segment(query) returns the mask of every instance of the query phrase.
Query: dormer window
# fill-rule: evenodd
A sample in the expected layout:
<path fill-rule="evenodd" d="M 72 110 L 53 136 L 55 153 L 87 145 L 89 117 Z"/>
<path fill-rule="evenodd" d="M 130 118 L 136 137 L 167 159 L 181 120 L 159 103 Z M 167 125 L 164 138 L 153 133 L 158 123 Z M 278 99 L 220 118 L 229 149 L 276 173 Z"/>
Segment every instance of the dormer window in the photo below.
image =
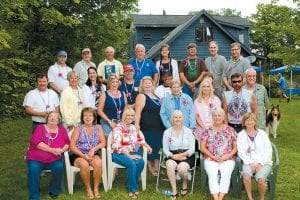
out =
<path fill-rule="evenodd" d="M 197 43 L 205 43 L 213 40 L 213 28 L 211 27 L 196 27 L 195 30 L 195 38 Z"/>
<path fill-rule="evenodd" d="M 145 34 L 143 37 L 144 40 L 152 40 L 152 36 L 149 34 Z"/>

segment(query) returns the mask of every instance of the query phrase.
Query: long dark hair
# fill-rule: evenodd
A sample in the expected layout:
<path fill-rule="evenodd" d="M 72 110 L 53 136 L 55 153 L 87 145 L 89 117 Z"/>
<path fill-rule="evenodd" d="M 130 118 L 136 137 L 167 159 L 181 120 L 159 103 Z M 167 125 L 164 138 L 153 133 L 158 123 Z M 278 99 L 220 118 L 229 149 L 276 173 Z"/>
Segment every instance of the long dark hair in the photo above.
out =
<path fill-rule="evenodd" d="M 97 75 L 96 82 L 97 86 L 101 88 L 102 84 L 100 80 L 99 79 L 98 75 Z M 89 70 L 93 70 L 97 73 L 97 69 L 95 67 L 91 66 L 87 69 L 87 73 L 89 74 Z M 90 87 L 92 86 L 92 83 L 89 77 L 86 82 L 86 85 Z"/>

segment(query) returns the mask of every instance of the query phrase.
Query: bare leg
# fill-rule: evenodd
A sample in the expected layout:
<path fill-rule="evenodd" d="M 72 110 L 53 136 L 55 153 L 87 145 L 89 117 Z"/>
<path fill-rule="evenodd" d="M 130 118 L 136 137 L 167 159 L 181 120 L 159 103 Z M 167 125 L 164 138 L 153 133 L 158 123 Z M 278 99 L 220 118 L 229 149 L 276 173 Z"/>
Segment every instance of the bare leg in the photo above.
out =
<path fill-rule="evenodd" d="M 177 169 L 177 170 L 179 174 L 182 179 L 182 188 L 181 195 L 186 195 L 187 193 L 187 183 L 188 169 L 190 168 L 189 164 L 185 162 L 182 162 L 178 164 Z"/>
<path fill-rule="evenodd" d="M 177 166 L 177 163 L 173 160 L 170 159 L 166 161 L 167 174 L 172 188 L 172 192 L 174 195 L 177 194 L 176 179 L 175 175 L 175 171 Z"/>
<path fill-rule="evenodd" d="M 97 198 L 98 197 L 100 196 L 99 189 L 99 185 L 101 181 L 102 175 L 102 162 L 99 156 L 94 156 L 92 161 L 91 164 L 91 165 L 94 169 L 93 173 L 94 183 L 94 194 Z"/>
<path fill-rule="evenodd" d="M 249 200 L 252 200 L 253 199 L 252 194 L 252 188 L 251 177 L 249 175 L 245 174 L 243 174 L 243 180 L 247 195 Z"/>
<path fill-rule="evenodd" d="M 258 190 L 259 192 L 260 200 L 264 200 L 265 193 L 266 187 L 266 181 L 263 179 L 258 179 Z"/>
<path fill-rule="evenodd" d="M 87 194 L 88 197 L 92 197 L 94 196 L 92 190 L 91 191 L 90 177 L 90 173 L 89 164 L 85 159 L 81 158 L 77 158 L 74 163 L 75 166 L 80 168 L 80 175 L 83 182 L 85 186 Z"/>
<path fill-rule="evenodd" d="M 225 193 L 221 193 L 220 191 L 219 196 L 219 200 L 223 200 L 223 199 L 225 195 Z"/>
<path fill-rule="evenodd" d="M 154 175 L 154 169 L 153 168 L 152 161 L 149 161 L 148 159 L 147 163 L 148 169 L 152 175 L 153 173 Z"/>

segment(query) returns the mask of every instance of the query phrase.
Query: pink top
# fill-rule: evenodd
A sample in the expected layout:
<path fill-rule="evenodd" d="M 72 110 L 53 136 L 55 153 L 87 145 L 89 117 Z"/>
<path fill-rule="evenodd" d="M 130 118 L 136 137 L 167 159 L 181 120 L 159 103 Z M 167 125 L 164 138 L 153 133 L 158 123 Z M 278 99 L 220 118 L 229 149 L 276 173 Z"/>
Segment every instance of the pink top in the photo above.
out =
<path fill-rule="evenodd" d="M 209 103 L 207 104 L 202 101 L 203 102 L 199 102 L 197 98 L 194 102 L 195 116 L 199 115 L 199 117 L 204 124 L 205 124 L 206 128 L 210 127 L 212 124 L 212 110 L 215 108 L 221 108 L 221 102 L 219 98 L 215 96 L 213 96 L 209 98 Z M 203 130 L 198 124 L 196 130 L 197 135 L 199 135 L 202 131 Z"/>
<path fill-rule="evenodd" d="M 42 150 L 37 148 L 37 145 L 42 142 L 49 146 L 53 148 L 63 148 L 65 145 L 70 143 L 70 141 L 66 130 L 61 124 L 58 128 L 58 134 L 56 138 L 56 133 L 47 133 L 46 129 L 44 124 L 40 124 L 36 129 L 32 135 L 30 141 L 29 149 L 28 149 L 26 157 L 26 160 L 33 160 L 46 163 L 50 163 L 60 159 L 63 157 L 61 156 L 56 156 L 53 154 Z"/>

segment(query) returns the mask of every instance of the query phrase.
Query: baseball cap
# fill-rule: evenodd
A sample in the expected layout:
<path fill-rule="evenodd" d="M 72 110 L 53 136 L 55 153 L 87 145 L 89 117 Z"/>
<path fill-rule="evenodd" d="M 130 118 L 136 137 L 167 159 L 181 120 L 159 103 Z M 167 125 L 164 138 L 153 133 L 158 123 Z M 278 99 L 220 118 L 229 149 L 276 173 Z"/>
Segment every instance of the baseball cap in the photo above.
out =
<path fill-rule="evenodd" d="M 92 53 L 91 52 L 90 48 L 85 48 L 82 50 L 82 55 L 85 51 L 86 52 Z"/>
<path fill-rule="evenodd" d="M 126 64 L 128 65 L 124 65 L 123 68 L 124 71 L 133 70 L 134 70 L 133 66 L 130 64 Z"/>
<path fill-rule="evenodd" d="M 63 50 L 59 51 L 58 50 L 57 57 L 63 56 L 67 57 L 67 52 Z"/>

